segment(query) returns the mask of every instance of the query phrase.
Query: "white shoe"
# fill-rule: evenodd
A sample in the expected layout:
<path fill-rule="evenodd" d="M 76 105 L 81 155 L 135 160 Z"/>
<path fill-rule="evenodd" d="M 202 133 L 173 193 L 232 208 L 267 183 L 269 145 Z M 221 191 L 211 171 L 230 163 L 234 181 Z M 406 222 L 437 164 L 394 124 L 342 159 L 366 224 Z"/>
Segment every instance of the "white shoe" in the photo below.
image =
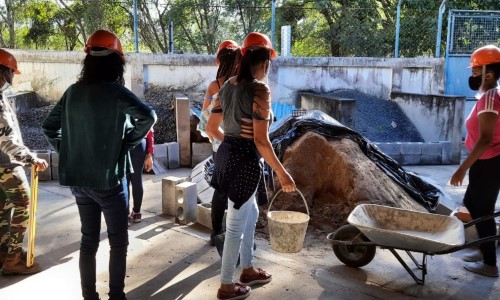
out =
<path fill-rule="evenodd" d="M 473 252 L 469 253 L 469 254 L 462 257 L 463 260 L 467 262 L 479 262 L 483 260 L 483 256 L 481 251 L 477 250 L 476 250 Z"/>

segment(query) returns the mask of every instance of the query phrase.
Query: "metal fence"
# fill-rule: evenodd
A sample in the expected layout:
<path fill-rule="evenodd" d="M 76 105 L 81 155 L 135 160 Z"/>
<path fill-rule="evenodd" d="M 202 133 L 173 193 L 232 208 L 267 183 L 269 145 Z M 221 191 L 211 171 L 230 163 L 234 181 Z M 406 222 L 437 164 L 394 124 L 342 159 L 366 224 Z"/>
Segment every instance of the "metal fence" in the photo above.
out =
<path fill-rule="evenodd" d="M 485 11 L 455 10 L 450 15 L 450 33 L 448 54 L 470 54 L 477 48 L 489 44 L 493 44 L 500 45 L 500 11 Z"/>

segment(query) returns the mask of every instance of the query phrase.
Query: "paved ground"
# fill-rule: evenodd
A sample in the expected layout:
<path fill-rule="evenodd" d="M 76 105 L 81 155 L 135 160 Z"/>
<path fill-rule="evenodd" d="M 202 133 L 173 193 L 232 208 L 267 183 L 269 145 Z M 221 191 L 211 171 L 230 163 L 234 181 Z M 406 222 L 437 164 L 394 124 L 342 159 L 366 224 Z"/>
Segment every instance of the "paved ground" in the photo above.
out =
<path fill-rule="evenodd" d="M 371 263 L 360 269 L 350 269 L 337 260 L 325 238 L 325 232 L 308 231 L 303 251 L 295 254 L 282 254 L 271 250 L 268 240 L 258 239 L 255 266 L 264 268 L 274 275 L 271 284 L 254 288 L 250 299 L 288 299 L 292 300 L 315 299 L 500 299 L 500 280 L 472 274 L 463 269 L 460 257 L 463 253 L 430 257 L 428 261 L 428 273 L 425 286 L 416 285 L 411 277 L 388 250 L 377 249 L 376 257 Z M 161 215 L 161 178 L 168 176 L 183 176 L 191 174 L 189 169 L 178 169 L 162 175 L 145 175 L 144 180 L 146 193 L 144 201 L 143 222 L 130 227 L 130 241 L 126 289 L 128 299 L 216 299 L 216 292 L 219 285 L 220 259 L 214 248 L 207 244 L 209 231 L 199 225 L 182 226 L 175 224 L 172 217 Z M 43 268 L 43 272 L 27 277 L 0 277 L 0 299 L 54 299 L 58 300 L 81 299 L 78 273 L 79 223 L 77 208 L 68 188 L 58 186 L 57 182 L 41 182 L 39 192 L 36 258 Z M 419 166 L 406 168 L 431 178 L 442 185 L 449 194 L 448 205 L 458 206 L 466 187 L 455 188 L 447 185 L 447 181 L 457 166 Z M 109 248 L 104 226 L 101 245 L 98 254 L 98 289 L 102 299 L 107 299 L 107 265 Z"/>

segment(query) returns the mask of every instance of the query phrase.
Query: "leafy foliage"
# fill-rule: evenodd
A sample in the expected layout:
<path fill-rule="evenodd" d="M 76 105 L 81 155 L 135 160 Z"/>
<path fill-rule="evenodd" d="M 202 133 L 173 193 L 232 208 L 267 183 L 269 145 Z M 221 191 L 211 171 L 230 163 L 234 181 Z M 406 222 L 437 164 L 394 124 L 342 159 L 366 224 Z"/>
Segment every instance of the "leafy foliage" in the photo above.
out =
<path fill-rule="evenodd" d="M 140 52 L 169 53 L 173 47 L 175 53 L 215 54 L 220 41 L 231 39 L 241 42 L 249 32 L 256 31 L 271 35 L 272 3 L 276 3 L 274 44 L 277 51 L 281 48 L 280 28 L 288 24 L 292 30 L 291 54 L 295 56 L 357 56 L 390 57 L 394 55 L 398 0 L 174 0 L 137 0 L 137 23 Z M 0 47 L 33 49 L 80 50 L 90 34 L 97 29 L 109 29 L 119 36 L 126 51 L 134 51 L 134 0 L 0 0 Z M 438 11 L 443 0 L 402 0 L 398 54 L 403 57 L 432 56 L 436 47 Z M 497 21 L 483 24 L 472 18 L 463 18 L 461 30 L 456 32 L 453 45 L 466 53 L 478 45 L 499 42 L 500 27 L 497 14 Z M 473 10 L 500 10 L 500 0 L 447 0 L 446 9 Z M 444 13 L 441 48 L 446 48 L 447 19 L 448 14 Z M 173 24 L 173 35 L 171 38 L 169 27 Z"/>

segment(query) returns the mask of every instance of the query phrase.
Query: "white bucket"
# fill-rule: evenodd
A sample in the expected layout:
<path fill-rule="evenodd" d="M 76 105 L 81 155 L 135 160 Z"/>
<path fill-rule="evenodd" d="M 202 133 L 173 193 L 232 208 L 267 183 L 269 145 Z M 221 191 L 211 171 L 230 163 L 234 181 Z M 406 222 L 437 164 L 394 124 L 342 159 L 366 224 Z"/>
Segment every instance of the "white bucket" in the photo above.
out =
<path fill-rule="evenodd" d="M 301 251 L 306 233 L 308 222 L 310 218 L 307 204 L 305 199 L 301 192 L 297 188 L 297 191 L 301 196 L 304 202 L 308 214 L 292 211 L 270 211 L 273 202 L 278 194 L 282 192 L 280 189 L 275 195 L 271 201 L 267 215 L 271 246 L 272 249 L 278 252 L 287 253 L 295 253 Z"/>

